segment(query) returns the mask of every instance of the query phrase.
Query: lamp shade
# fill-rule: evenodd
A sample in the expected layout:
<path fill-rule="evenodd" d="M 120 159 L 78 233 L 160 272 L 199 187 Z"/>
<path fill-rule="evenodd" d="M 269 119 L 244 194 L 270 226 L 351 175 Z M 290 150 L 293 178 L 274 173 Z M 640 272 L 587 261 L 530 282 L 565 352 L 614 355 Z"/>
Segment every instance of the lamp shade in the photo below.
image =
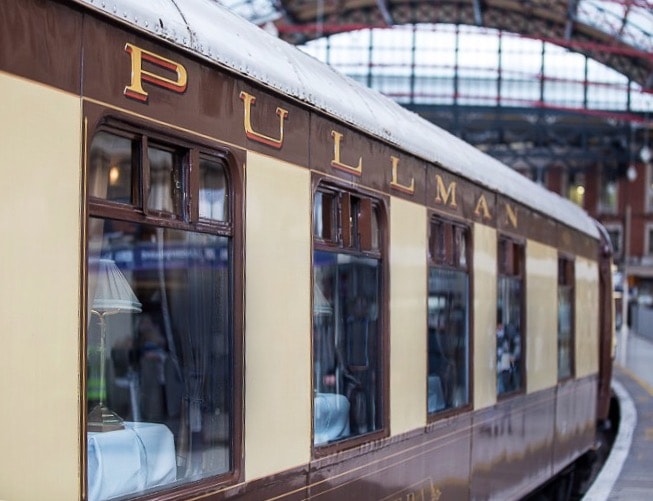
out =
<path fill-rule="evenodd" d="M 113 260 L 104 258 L 99 260 L 99 264 L 97 268 L 97 275 L 95 296 L 92 303 L 92 309 L 98 312 L 119 311 L 126 311 L 141 312 L 141 304 L 132 290 L 127 280 Z"/>
<path fill-rule="evenodd" d="M 314 298 L 313 311 L 314 315 L 333 315 L 333 309 L 328 301 L 324 295 L 320 287 L 316 284 L 314 288 Z"/>

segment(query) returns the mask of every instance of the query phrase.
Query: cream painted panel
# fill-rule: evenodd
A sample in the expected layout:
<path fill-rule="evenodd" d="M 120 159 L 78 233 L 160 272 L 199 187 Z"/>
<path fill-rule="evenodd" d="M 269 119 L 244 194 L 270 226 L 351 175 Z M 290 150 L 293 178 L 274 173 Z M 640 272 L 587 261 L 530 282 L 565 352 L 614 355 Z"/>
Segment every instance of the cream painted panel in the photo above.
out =
<path fill-rule="evenodd" d="M 61 499 L 72 500 L 80 498 L 79 358 L 80 234 L 81 106 L 79 98 L 0 73 L 0 213 L 0 232 L 2 236 L 0 267 L 0 398 L 2 409 L 0 413 L 0 498 L 13 501 L 43 499 Z"/>
<path fill-rule="evenodd" d="M 390 365 L 390 422 L 392 434 L 398 434 L 425 425 L 426 421 L 426 398 L 427 306 L 427 216 L 425 207 L 393 197 L 391 201 L 390 216 L 390 326 L 391 330 Z"/>
<path fill-rule="evenodd" d="M 598 321 L 599 311 L 598 282 L 599 278 L 598 263 L 582 258 L 577 258 L 575 263 L 576 289 L 576 294 L 575 298 L 577 315 L 575 321 L 576 376 L 581 377 L 596 373 L 599 365 L 598 356 L 598 332 L 599 326 Z"/>
<path fill-rule="evenodd" d="M 310 313 L 311 281 L 311 240 L 310 171 L 257 154 L 249 153 L 246 170 L 246 260 L 245 413 L 245 474 L 248 481 L 310 461 L 311 441 L 311 317 Z"/>
<path fill-rule="evenodd" d="M 532 241 L 528 241 L 526 248 L 526 321 L 525 340 L 526 348 L 527 392 L 533 392 L 557 385 L 557 323 L 558 315 L 557 288 L 558 254 L 555 248 Z"/>
<path fill-rule="evenodd" d="M 479 409 L 490 406 L 496 403 L 496 329 L 497 281 L 497 237 L 496 230 L 487 226 L 474 224 L 473 235 L 474 313 L 474 338 L 473 342 L 474 360 L 474 408 Z"/>

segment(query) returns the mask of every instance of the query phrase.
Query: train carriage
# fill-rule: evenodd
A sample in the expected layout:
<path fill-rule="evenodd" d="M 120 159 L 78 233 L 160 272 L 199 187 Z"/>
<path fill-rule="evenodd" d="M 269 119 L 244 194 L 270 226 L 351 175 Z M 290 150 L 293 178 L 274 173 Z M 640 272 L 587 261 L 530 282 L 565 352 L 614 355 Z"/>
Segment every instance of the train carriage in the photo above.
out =
<path fill-rule="evenodd" d="M 0 396 L 4 410 L 1 418 L 0 500 L 81 499 L 518 499 L 567 469 L 594 448 L 596 423 L 606 418 L 611 364 L 612 319 L 609 245 L 599 227 L 582 210 L 382 96 L 351 81 L 208 0 L 138 2 L 131 0 L 4 0 L 0 5 L 0 74 L 2 213 Z"/>

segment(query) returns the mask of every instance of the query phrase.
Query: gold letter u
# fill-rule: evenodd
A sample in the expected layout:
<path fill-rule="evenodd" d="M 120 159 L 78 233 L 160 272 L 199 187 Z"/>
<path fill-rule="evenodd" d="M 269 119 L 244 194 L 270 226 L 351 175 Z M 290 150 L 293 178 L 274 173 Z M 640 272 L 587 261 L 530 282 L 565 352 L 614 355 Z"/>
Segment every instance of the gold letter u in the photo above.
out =
<path fill-rule="evenodd" d="M 283 146 L 284 134 L 284 120 L 288 115 L 288 111 L 277 106 L 276 113 L 280 118 L 280 123 L 279 127 L 280 131 L 278 139 L 256 132 L 251 125 L 251 106 L 256 102 L 256 97 L 244 91 L 241 91 L 239 98 L 244 102 L 244 126 L 247 138 L 266 145 L 279 149 Z"/>

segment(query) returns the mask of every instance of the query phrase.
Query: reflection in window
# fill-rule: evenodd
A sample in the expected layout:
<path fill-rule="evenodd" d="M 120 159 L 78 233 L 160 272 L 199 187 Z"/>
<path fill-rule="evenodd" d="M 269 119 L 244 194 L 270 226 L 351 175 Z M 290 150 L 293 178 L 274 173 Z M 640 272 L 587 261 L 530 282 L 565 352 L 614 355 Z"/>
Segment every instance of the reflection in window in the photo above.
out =
<path fill-rule="evenodd" d="M 133 203 L 132 196 L 132 160 L 138 153 L 137 145 L 129 138 L 106 132 L 99 132 L 93 139 L 90 150 L 89 192 L 90 196 L 104 199 L 109 201 L 128 204 Z"/>
<path fill-rule="evenodd" d="M 381 327 L 381 268 L 378 225 L 376 203 L 368 198 L 337 189 L 322 188 L 314 196 L 313 220 L 314 224 L 313 291 L 314 445 L 322 445 L 380 430 L 382 426 L 383 337 Z"/>
<path fill-rule="evenodd" d="M 602 172 L 600 184 L 599 203 L 599 212 L 613 214 L 617 212 L 618 194 L 618 186 L 616 174 L 616 169 L 606 169 Z"/>
<path fill-rule="evenodd" d="M 653 162 L 649 162 L 646 167 L 646 209 L 648 213 L 653 212 Z"/>
<path fill-rule="evenodd" d="M 162 423 L 173 433 L 178 467 L 174 479 L 198 478 L 227 471 L 230 467 L 228 446 L 223 442 L 229 435 L 230 390 L 229 377 L 229 262 L 228 241 L 226 237 L 159 228 L 147 225 L 92 218 L 91 222 L 98 231 L 89 239 L 89 245 L 94 251 L 89 258 L 89 303 L 93 309 L 95 279 L 91 263 L 99 258 L 111 259 L 121 269 L 142 306 L 142 313 L 108 316 L 106 348 L 106 400 L 110 409 L 129 422 Z M 89 358 L 89 382 L 99 367 L 96 350 L 99 332 L 96 317 L 92 314 L 88 332 L 89 351 L 95 356 Z M 96 402 L 89 396 L 88 404 L 91 408 Z"/>
<path fill-rule="evenodd" d="M 645 241 L 646 243 L 645 252 L 647 256 L 653 256 L 653 225 L 649 224 L 647 224 L 645 228 Z"/>
<path fill-rule="evenodd" d="M 315 433 L 314 440 L 317 444 L 359 435 L 379 429 L 381 424 L 378 404 L 380 368 L 378 364 L 379 336 L 379 260 L 336 253 L 316 251 L 314 255 L 314 343 Z"/>
<path fill-rule="evenodd" d="M 227 218 L 226 193 L 226 181 L 223 163 L 209 158 L 201 158 L 200 163 L 199 210 L 199 217 L 219 221 L 223 221 Z"/>
<path fill-rule="evenodd" d="M 329 192 L 324 192 L 318 191 L 315 195 L 313 216 L 314 236 L 320 240 L 331 241 L 335 241 L 336 217 L 335 211 L 336 209 L 336 194 Z"/>
<path fill-rule="evenodd" d="M 562 380 L 573 376 L 573 353 L 574 339 L 573 335 L 574 315 L 574 263 L 572 260 L 560 257 L 558 261 L 558 380 Z"/>
<path fill-rule="evenodd" d="M 175 152 L 151 146 L 148 149 L 149 171 L 150 176 L 149 181 L 149 191 L 147 199 L 147 208 L 151 210 L 174 215 L 179 215 L 181 210 L 181 175 L 179 163 L 175 161 Z"/>
<path fill-rule="evenodd" d="M 615 257 L 621 257 L 623 245 L 622 244 L 622 228 L 621 224 L 606 224 L 605 226 L 609 236 L 611 243 L 613 251 Z"/>
<path fill-rule="evenodd" d="M 498 267 L 497 316 L 497 394 L 502 395 L 521 390 L 523 383 L 523 368 L 522 349 L 523 343 L 522 320 L 524 316 L 524 306 L 525 302 L 523 278 L 524 268 L 524 246 L 505 237 L 500 237 L 498 249 Z"/>
<path fill-rule="evenodd" d="M 427 405 L 429 413 L 463 406 L 469 403 L 469 275 L 467 255 L 468 228 L 444 221 L 434 220 L 430 227 L 430 261 L 428 287 L 428 360 Z"/>
<path fill-rule="evenodd" d="M 233 470 L 234 425 L 234 361 L 231 230 L 202 224 L 202 232 L 196 231 L 190 217 L 202 198 L 190 188 L 200 189 L 201 183 L 189 183 L 190 175 L 182 176 L 182 160 L 191 152 L 167 147 L 148 147 L 145 167 L 131 151 L 141 151 L 140 139 L 125 140 L 114 134 L 98 133 L 92 143 L 89 166 L 92 196 L 89 201 L 88 237 L 86 411 L 91 411 L 100 402 L 124 422 L 106 427 L 91 414 L 87 420 L 87 472 L 89 501 L 130 497 L 223 474 Z M 133 179 L 150 187 L 145 219 L 136 201 L 109 199 L 110 184 L 101 182 L 109 164 L 104 158 L 132 159 Z M 117 290 L 139 308 L 122 308 L 120 298 L 102 302 L 98 299 L 105 287 Z M 117 280 L 107 283 L 98 273 L 100 262 L 115 264 Z M 222 200 L 226 190 L 222 168 L 216 168 L 211 182 L 221 178 Z M 132 192 L 144 192 L 143 184 Z M 181 200 L 192 201 L 186 207 Z"/>
<path fill-rule="evenodd" d="M 568 198 L 574 203 L 580 207 L 584 207 L 585 194 L 586 188 L 585 189 L 586 183 L 585 176 L 583 173 L 575 172 L 569 175 L 568 194 Z"/>

